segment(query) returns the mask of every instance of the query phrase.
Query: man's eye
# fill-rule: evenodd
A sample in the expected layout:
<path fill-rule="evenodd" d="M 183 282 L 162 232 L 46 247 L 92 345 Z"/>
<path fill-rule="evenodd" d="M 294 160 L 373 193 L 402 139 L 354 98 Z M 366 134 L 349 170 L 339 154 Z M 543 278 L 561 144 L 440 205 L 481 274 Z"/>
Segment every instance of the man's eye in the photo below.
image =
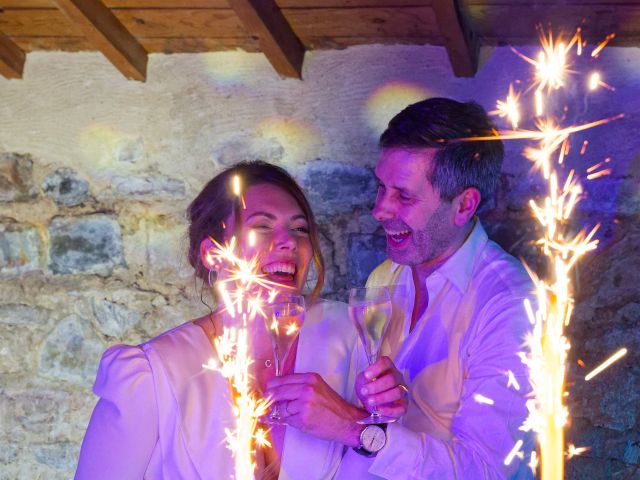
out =
<path fill-rule="evenodd" d="M 257 230 L 265 230 L 270 228 L 270 226 L 268 225 L 254 225 L 250 228 Z"/>
<path fill-rule="evenodd" d="M 411 201 L 412 199 L 413 198 L 407 195 L 401 194 L 399 196 L 402 201 Z"/>

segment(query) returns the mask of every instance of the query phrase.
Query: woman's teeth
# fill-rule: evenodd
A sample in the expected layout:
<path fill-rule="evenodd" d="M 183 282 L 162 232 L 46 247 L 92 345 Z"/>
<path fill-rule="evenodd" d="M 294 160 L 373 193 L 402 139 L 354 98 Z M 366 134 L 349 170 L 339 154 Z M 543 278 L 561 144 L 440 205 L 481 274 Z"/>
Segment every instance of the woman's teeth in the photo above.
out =
<path fill-rule="evenodd" d="M 282 274 L 291 275 L 295 274 L 295 264 L 290 263 L 277 262 L 266 265 L 262 268 L 263 273 L 272 274 Z"/>

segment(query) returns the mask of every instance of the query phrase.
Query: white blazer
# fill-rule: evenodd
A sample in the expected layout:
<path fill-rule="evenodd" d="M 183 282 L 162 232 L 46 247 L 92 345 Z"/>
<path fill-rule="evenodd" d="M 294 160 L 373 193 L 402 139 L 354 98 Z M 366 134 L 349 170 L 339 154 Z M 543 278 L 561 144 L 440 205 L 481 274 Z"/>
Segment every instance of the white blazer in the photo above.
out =
<path fill-rule="evenodd" d="M 100 398 L 93 412 L 81 449 L 76 479 L 229 479 L 233 473 L 233 459 L 225 443 L 224 428 L 233 426 L 229 385 L 219 372 L 202 368 L 216 353 L 202 329 L 190 321 L 137 347 L 118 345 L 107 350 L 102 358 L 93 390 Z M 349 319 L 345 303 L 320 301 L 309 308 L 300 334 L 295 366 L 295 372 L 317 372 L 339 394 L 345 398 L 352 397 L 354 376 L 349 370 L 352 350 L 356 341 L 356 333 Z M 344 450 L 341 444 L 318 439 L 291 427 L 286 428 L 279 479 L 328 479 L 334 477 Z"/>

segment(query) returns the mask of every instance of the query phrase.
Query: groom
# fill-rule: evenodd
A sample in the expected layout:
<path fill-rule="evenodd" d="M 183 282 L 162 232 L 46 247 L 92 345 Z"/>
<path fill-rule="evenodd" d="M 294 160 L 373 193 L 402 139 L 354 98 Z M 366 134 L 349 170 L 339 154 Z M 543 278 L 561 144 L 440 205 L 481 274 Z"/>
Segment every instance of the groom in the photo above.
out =
<path fill-rule="evenodd" d="M 386 232 L 388 260 L 375 269 L 366 285 L 397 285 L 393 293 L 394 314 L 381 350 L 385 356 L 357 376 L 356 392 L 367 409 L 377 404 L 382 414 L 402 417 L 394 424 L 363 427 L 354 422 L 364 414 L 327 392 L 322 379 L 311 378 L 306 409 L 319 411 L 318 415 L 293 415 L 291 425 L 349 445 L 336 478 L 345 479 L 464 479 L 527 478 L 532 475 L 518 456 L 507 466 L 504 461 L 518 440 L 525 438 L 519 427 L 526 417 L 527 372 L 519 357 L 529 326 L 522 301 L 532 293 L 532 284 L 521 264 L 489 239 L 476 214 L 480 206 L 493 200 L 503 158 L 503 145 L 499 139 L 472 141 L 471 137 L 495 137 L 497 133 L 482 106 L 434 97 L 409 106 L 393 118 L 380 138 L 381 154 L 375 171 L 379 186 L 373 214 Z M 273 385 L 278 399 L 295 401 L 294 412 L 302 409 L 303 400 L 286 395 L 287 385 Z"/>

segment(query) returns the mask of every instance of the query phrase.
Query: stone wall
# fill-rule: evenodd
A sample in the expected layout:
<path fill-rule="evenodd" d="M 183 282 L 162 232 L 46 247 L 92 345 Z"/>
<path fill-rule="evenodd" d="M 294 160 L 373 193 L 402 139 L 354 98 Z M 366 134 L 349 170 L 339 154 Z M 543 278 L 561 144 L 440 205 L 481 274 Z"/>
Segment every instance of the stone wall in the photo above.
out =
<path fill-rule="evenodd" d="M 102 350 L 118 342 L 137 343 L 208 311 L 200 301 L 201 283 L 194 281 L 184 255 L 186 247 L 184 209 L 205 182 L 219 170 L 238 160 L 260 158 L 287 167 L 304 186 L 317 213 L 327 268 L 326 297 L 344 298 L 347 287 L 363 283 L 371 268 L 384 257 L 384 239 L 370 212 L 377 186 L 372 171 L 377 156 L 376 139 L 389 118 L 406 104 L 427 96 L 449 96 L 462 100 L 475 99 L 490 110 L 512 82 L 530 78 L 528 66 L 506 47 L 483 51 L 483 65 L 475 79 L 453 78 L 444 49 L 434 47 L 370 46 L 336 51 L 307 53 L 303 81 L 279 79 L 261 55 L 236 52 L 201 55 L 151 55 L 147 83 L 127 82 L 99 54 L 30 53 L 23 81 L 0 80 L 0 464 L 0 479 L 29 478 L 66 479 L 72 475 L 84 429 L 94 404 L 91 386 Z M 569 402 L 572 413 L 569 441 L 592 450 L 568 463 L 569 478 L 639 478 L 640 436 L 638 429 L 640 371 L 638 366 L 640 298 L 639 282 L 640 142 L 636 133 L 640 128 L 640 49 L 606 48 L 597 65 L 616 90 L 582 94 L 583 89 L 568 88 L 568 120 L 577 124 L 625 112 L 626 118 L 577 136 L 574 146 L 589 138 L 587 154 L 569 156 L 566 163 L 578 170 L 611 156 L 614 174 L 586 184 L 586 195 L 576 216 L 576 225 L 590 226 L 601 221 L 600 249 L 583 262 L 576 276 L 578 302 L 570 332 Z M 533 266 L 542 266 L 532 242 L 537 236 L 527 202 L 542 189 L 527 160 L 521 156 L 522 143 L 509 142 L 496 208 L 482 217 L 492 237 Z M 630 349 L 626 359 L 587 384 L 583 374 L 623 345 Z"/>

